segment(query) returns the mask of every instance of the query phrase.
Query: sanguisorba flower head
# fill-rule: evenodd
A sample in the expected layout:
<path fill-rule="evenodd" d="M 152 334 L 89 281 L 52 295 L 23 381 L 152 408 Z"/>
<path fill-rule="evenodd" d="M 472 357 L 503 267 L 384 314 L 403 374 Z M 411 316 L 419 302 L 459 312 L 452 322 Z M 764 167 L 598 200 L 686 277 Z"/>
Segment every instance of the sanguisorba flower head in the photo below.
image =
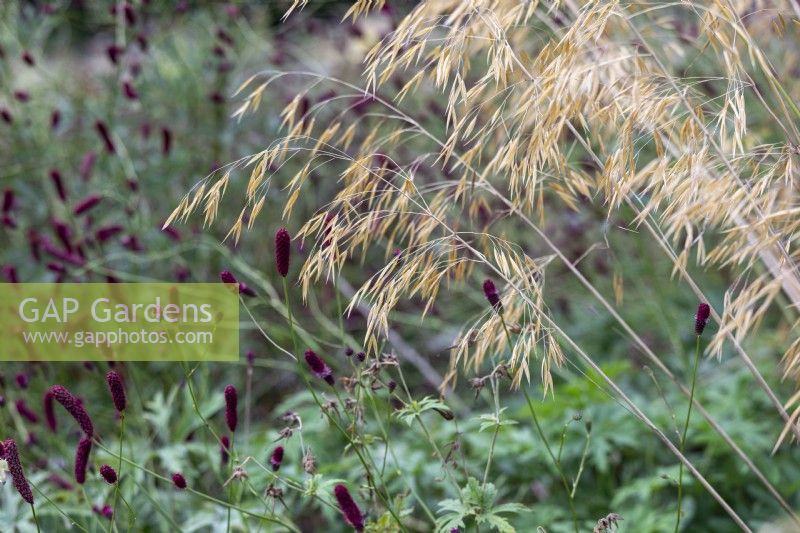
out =
<path fill-rule="evenodd" d="M 8 470 L 16 489 L 24 501 L 32 505 L 34 500 L 32 491 L 23 471 L 19 457 L 16 442 L 14 439 L 9 438 L 2 442 L 2 454 L 8 466 Z"/>
<path fill-rule="evenodd" d="M 220 447 L 221 463 L 225 465 L 229 462 L 230 440 L 227 435 L 223 435 L 220 439 Z"/>
<path fill-rule="evenodd" d="M 118 372 L 112 370 L 107 373 L 106 379 L 112 399 L 112 400 L 117 411 L 121 413 L 125 410 L 126 404 L 126 396 L 122 378 Z"/>
<path fill-rule="evenodd" d="M 177 472 L 172 474 L 171 479 L 176 488 L 183 490 L 187 488 L 187 483 L 185 477 L 180 473 Z"/>
<path fill-rule="evenodd" d="M 51 431 L 55 432 L 57 428 L 57 422 L 55 417 L 54 408 L 54 396 L 52 390 L 48 389 L 45 393 L 43 399 L 43 408 L 47 424 Z"/>
<path fill-rule="evenodd" d="M 238 418 L 237 414 L 238 396 L 236 388 L 232 385 L 227 385 L 224 390 L 225 406 L 225 416 L 227 425 L 231 432 L 235 432 L 237 426 Z"/>
<path fill-rule="evenodd" d="M 291 249 L 291 238 L 286 228 L 280 228 L 275 235 L 275 258 L 277 271 L 283 278 L 287 277 L 290 265 Z"/>
<path fill-rule="evenodd" d="M 698 336 L 702 334 L 706 326 L 707 321 L 710 316 L 710 308 L 709 304 L 705 303 L 700 303 L 698 306 L 696 315 L 695 316 L 695 331 Z"/>
<path fill-rule="evenodd" d="M 55 385 L 50 388 L 54 398 L 74 417 L 87 437 L 93 436 L 93 425 L 89 416 L 81 402 L 71 393 L 64 387 L 60 385 Z"/>
<path fill-rule="evenodd" d="M 77 483 L 82 484 L 85 482 L 89 456 L 91 450 L 92 444 L 91 438 L 87 436 L 83 436 L 80 440 L 76 448 L 74 470 L 75 478 Z"/>
<path fill-rule="evenodd" d="M 305 360 L 315 376 L 326 381 L 329 385 L 333 386 L 335 384 L 335 380 L 331 368 L 313 351 L 309 349 L 304 353 Z"/>
<path fill-rule="evenodd" d="M 278 471 L 281 465 L 283 459 L 284 453 L 284 448 L 281 446 L 279 446 L 274 449 L 270 458 L 270 464 L 273 471 Z"/>
<path fill-rule="evenodd" d="M 483 284 L 483 289 L 485 296 L 489 302 L 492 307 L 497 313 L 502 314 L 503 310 L 502 303 L 498 294 L 495 286 L 492 280 L 486 279 Z"/>
<path fill-rule="evenodd" d="M 115 470 L 110 466 L 105 464 L 101 466 L 99 471 L 104 480 L 108 483 L 113 485 L 117 480 L 117 474 Z"/>
<path fill-rule="evenodd" d="M 340 509 L 345 519 L 356 531 L 360 532 L 364 530 L 364 522 L 362 513 L 350 494 L 347 488 L 341 484 L 337 484 L 334 489 L 334 494 Z"/>

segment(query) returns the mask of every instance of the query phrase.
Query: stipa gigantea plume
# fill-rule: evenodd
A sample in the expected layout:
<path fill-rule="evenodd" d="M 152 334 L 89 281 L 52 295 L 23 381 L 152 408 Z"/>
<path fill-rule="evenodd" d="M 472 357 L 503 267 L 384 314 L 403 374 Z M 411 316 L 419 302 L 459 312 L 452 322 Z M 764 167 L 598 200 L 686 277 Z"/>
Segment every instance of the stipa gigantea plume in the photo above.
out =
<path fill-rule="evenodd" d="M 741 281 L 726 292 L 721 320 L 708 349 L 719 356 L 730 341 L 745 359 L 740 343 L 757 326 L 780 292 L 800 305 L 800 285 L 793 248 L 798 222 L 793 180 L 795 151 L 790 143 L 772 144 L 747 129 L 746 92 L 764 105 L 771 96 L 779 102 L 777 111 L 767 110 L 790 139 L 800 140 L 793 122 L 783 120 L 780 111 L 792 109 L 764 53 L 742 20 L 742 4 L 723 1 L 692 3 L 656 11 L 612 1 L 578 5 L 574 2 L 449 1 L 419 3 L 368 55 L 364 76 L 367 93 L 349 84 L 328 80 L 353 92 L 344 99 L 372 98 L 382 106 L 381 122 L 359 130 L 361 117 L 347 125 L 341 113 L 332 120 L 316 120 L 321 107 L 303 108 L 306 91 L 297 94 L 281 113 L 286 134 L 260 153 L 236 163 L 237 168 L 251 167 L 245 207 L 230 232 L 238 240 L 247 211 L 250 227 L 263 206 L 271 181 L 288 160 L 308 159 L 288 182 L 287 218 L 314 169 L 322 165 L 343 165 L 340 193 L 297 234 L 301 238 L 313 236 L 317 245 L 300 273 L 305 294 L 313 280 L 335 279 L 345 260 L 363 255 L 378 235 L 387 240 L 387 253 L 398 243 L 403 261 L 393 260 L 357 294 L 374 302 L 377 310 L 370 314 L 370 336 L 386 327 L 388 314 L 402 296 L 419 294 L 432 303 L 439 283 L 413 283 L 407 278 L 423 274 L 439 281 L 465 280 L 477 259 L 449 230 L 459 230 L 447 212 L 455 199 L 464 204 L 474 223 L 486 204 L 485 193 L 507 195 L 514 209 L 543 218 L 545 191 L 578 210 L 580 197 L 600 198 L 611 212 L 624 205 L 637 211 L 636 223 L 652 231 L 683 277 L 692 256 L 705 267 L 738 269 Z M 677 27 L 686 13 L 698 20 L 697 32 L 709 46 L 696 50 L 720 64 L 726 89 L 716 98 L 709 97 L 706 85 L 714 80 L 681 80 L 663 62 L 663 51 L 678 53 L 686 42 L 682 31 L 654 33 L 641 22 L 662 14 Z M 394 102 L 431 87 L 444 95 L 447 134 L 436 139 L 412 117 L 376 95 L 395 76 L 406 78 Z M 399 143 L 414 143 L 431 163 L 447 170 L 447 181 L 416 180 L 410 165 L 383 165 Z M 207 223 L 214 219 L 224 186 L 208 181 L 182 200 L 172 217 L 186 217 L 203 203 Z M 249 79 L 240 90 L 249 92 L 236 116 L 256 110 L 271 82 L 287 74 L 267 73 Z M 796 376 L 800 356 L 794 344 L 784 357 L 787 375 Z M 767 96 L 755 88 L 750 64 L 767 79 Z M 349 15 L 358 16 L 375 5 L 357 1 Z M 576 147 L 587 152 L 583 160 L 568 155 Z M 548 31 L 531 33 L 528 25 L 536 23 Z M 495 264 L 487 247 L 481 249 L 485 259 Z M 381 292 L 390 280 L 400 288 Z M 539 330 L 532 338 L 548 343 Z"/>

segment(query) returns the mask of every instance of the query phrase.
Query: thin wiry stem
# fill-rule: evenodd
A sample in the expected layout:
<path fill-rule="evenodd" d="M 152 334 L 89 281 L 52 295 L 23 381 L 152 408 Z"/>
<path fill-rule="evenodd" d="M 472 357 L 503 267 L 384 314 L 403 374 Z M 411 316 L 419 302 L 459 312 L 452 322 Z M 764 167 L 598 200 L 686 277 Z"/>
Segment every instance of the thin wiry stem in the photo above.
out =
<path fill-rule="evenodd" d="M 691 382 L 691 390 L 688 408 L 680 441 L 680 450 L 682 454 L 685 450 L 687 434 L 692 410 L 696 381 L 700 355 L 700 339 L 702 337 L 698 334 L 696 340 L 696 346 L 694 356 L 694 361 Z M 679 531 L 682 514 L 683 480 L 683 462 L 679 466 L 678 489 L 677 514 L 674 532 L 676 533 Z"/>

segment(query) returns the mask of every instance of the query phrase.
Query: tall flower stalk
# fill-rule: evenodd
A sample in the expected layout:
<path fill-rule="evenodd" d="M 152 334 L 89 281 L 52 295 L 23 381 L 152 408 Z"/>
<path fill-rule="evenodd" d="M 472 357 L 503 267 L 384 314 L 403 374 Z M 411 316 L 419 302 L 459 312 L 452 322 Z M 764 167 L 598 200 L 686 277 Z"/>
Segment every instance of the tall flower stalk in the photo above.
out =
<path fill-rule="evenodd" d="M 700 339 L 710 315 L 710 306 L 706 303 L 700 303 L 695 316 L 695 323 L 696 343 L 694 356 L 688 408 L 679 445 L 680 452 L 683 454 L 685 450 L 686 440 L 692 409 L 693 405 L 700 350 Z M 674 533 L 679 532 L 682 515 L 683 491 L 683 474 L 684 466 L 682 461 L 679 466 L 678 486 L 677 511 Z"/>

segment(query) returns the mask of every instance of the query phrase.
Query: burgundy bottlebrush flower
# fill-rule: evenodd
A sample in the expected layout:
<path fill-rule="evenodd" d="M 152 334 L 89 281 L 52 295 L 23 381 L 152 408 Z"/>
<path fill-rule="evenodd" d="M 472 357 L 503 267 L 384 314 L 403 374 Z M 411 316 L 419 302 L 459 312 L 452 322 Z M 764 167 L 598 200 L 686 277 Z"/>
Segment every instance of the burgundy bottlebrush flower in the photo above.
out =
<path fill-rule="evenodd" d="M 92 507 L 93 512 L 107 519 L 111 520 L 113 517 L 113 509 L 110 504 L 105 504 L 102 508 L 94 504 Z"/>
<path fill-rule="evenodd" d="M 18 413 L 24 418 L 33 424 L 38 423 L 38 415 L 30 409 L 24 399 L 19 398 L 15 402 L 15 406 Z"/>
<path fill-rule="evenodd" d="M 110 131 L 106 123 L 101 121 L 95 122 L 95 127 L 103 142 L 108 153 L 114 154 L 116 150 L 114 143 L 112 139 Z"/>
<path fill-rule="evenodd" d="M 31 67 L 35 65 L 35 61 L 33 55 L 28 51 L 26 50 L 21 53 L 21 58 L 24 63 Z"/>
<path fill-rule="evenodd" d="M 107 483 L 112 484 L 116 483 L 117 479 L 117 474 L 115 470 L 110 466 L 104 463 L 99 470 L 100 474 Z"/>
<path fill-rule="evenodd" d="M 123 231 L 123 227 L 119 225 L 109 225 L 97 229 L 95 233 L 95 237 L 99 243 L 103 243 L 107 241 L 114 236 Z"/>
<path fill-rule="evenodd" d="M 54 397 L 77 422 L 87 437 L 93 436 L 93 425 L 91 420 L 80 400 L 71 393 L 64 387 L 60 385 L 53 385 L 50 389 Z"/>
<path fill-rule="evenodd" d="M 281 446 L 277 446 L 274 450 L 270 458 L 270 464 L 273 471 L 278 471 L 281 465 L 283 459 L 284 453 L 284 448 Z"/>
<path fill-rule="evenodd" d="M 61 489 L 69 491 L 73 489 L 74 487 L 69 481 L 57 474 L 52 474 L 47 477 L 49 482 Z"/>
<path fill-rule="evenodd" d="M 364 522 L 362 513 L 345 486 L 341 484 L 337 484 L 334 489 L 334 494 L 339 507 L 345 519 L 356 531 L 360 532 L 364 530 Z"/>
<path fill-rule="evenodd" d="M 0 108 L 0 118 L 2 118 L 4 122 L 8 124 L 12 124 L 13 122 L 13 116 L 9 110 L 5 108 Z"/>
<path fill-rule="evenodd" d="M 331 368 L 314 352 L 310 349 L 305 352 L 304 355 L 306 362 L 312 371 L 317 377 L 325 380 L 329 385 L 333 386 L 335 382 Z"/>
<path fill-rule="evenodd" d="M 110 393 L 112 397 L 112 400 L 117 411 L 121 413 L 125 410 L 126 404 L 126 396 L 122 378 L 117 372 L 112 370 L 106 374 L 106 379 Z"/>
<path fill-rule="evenodd" d="M 24 389 L 28 387 L 30 379 L 27 373 L 21 372 L 16 375 L 15 378 L 16 383 L 19 388 Z"/>
<path fill-rule="evenodd" d="M 291 238 L 288 232 L 285 228 L 280 228 L 275 235 L 275 258 L 277 270 L 280 275 L 285 278 L 288 274 L 290 262 L 291 248 Z"/>
<path fill-rule="evenodd" d="M 18 277 L 16 268 L 12 265 L 4 265 L 0 270 L 0 272 L 5 279 L 9 283 L 18 283 Z"/>
<path fill-rule="evenodd" d="M 127 249 L 134 252 L 140 252 L 144 250 L 144 247 L 138 239 L 136 235 L 125 235 L 119 242 Z"/>
<path fill-rule="evenodd" d="M 138 93 L 133 85 L 130 81 L 124 81 L 122 85 L 122 91 L 125 97 L 130 100 L 138 100 Z"/>
<path fill-rule="evenodd" d="M 30 94 L 26 91 L 20 90 L 16 90 L 13 94 L 14 96 L 19 102 L 24 103 L 28 102 L 30 99 Z"/>
<path fill-rule="evenodd" d="M 173 483 L 178 489 L 183 490 L 187 488 L 187 483 L 185 477 L 180 473 L 177 472 L 172 474 L 171 478 Z"/>
<path fill-rule="evenodd" d="M 172 135 L 171 131 L 167 128 L 162 128 L 161 132 L 162 140 L 162 153 L 164 156 L 168 156 L 171 150 L 172 140 Z"/>
<path fill-rule="evenodd" d="M 251 350 L 246 353 L 246 359 L 248 366 L 252 366 L 255 360 L 255 352 Z"/>
<path fill-rule="evenodd" d="M 208 97 L 211 102 L 217 105 L 222 105 L 225 101 L 225 97 L 218 91 L 214 91 Z"/>
<path fill-rule="evenodd" d="M 235 277 L 231 272 L 227 271 L 224 271 L 220 272 L 220 278 L 223 283 L 234 284 L 238 283 L 237 279 Z"/>
<path fill-rule="evenodd" d="M 92 445 L 91 437 L 83 436 L 80 440 L 76 448 L 74 470 L 75 479 L 78 484 L 83 484 L 86 479 L 86 474 L 89 456 Z"/>
<path fill-rule="evenodd" d="M 97 195 L 90 195 L 82 200 L 74 207 L 73 212 L 76 215 L 80 215 L 88 211 L 100 203 L 101 197 Z"/>
<path fill-rule="evenodd" d="M 227 435 L 223 435 L 220 439 L 220 449 L 221 461 L 223 465 L 227 464 L 229 459 L 230 444 L 230 440 Z"/>
<path fill-rule="evenodd" d="M 74 252 L 71 240 L 72 236 L 72 231 L 68 225 L 64 222 L 57 219 L 52 219 L 51 223 L 54 229 L 59 240 L 69 254 Z"/>
<path fill-rule="evenodd" d="M 349 347 L 348 346 L 345 350 L 345 355 L 348 357 L 352 356 L 354 353 L 354 352 L 353 348 Z"/>
<path fill-rule="evenodd" d="M 366 356 L 365 352 L 361 351 L 356 354 L 356 358 L 357 358 L 359 362 L 364 362 L 366 358 Z"/>
<path fill-rule="evenodd" d="M 2 209 L 3 213 L 8 213 L 14 209 L 15 203 L 15 194 L 13 189 L 7 188 L 9 189 L 5 189 L 3 196 L 3 202 Z"/>
<path fill-rule="evenodd" d="M 3 457 L 7 463 L 9 473 L 16 489 L 24 501 L 33 505 L 33 494 L 29 484 L 24 475 L 19 456 L 15 439 L 9 438 L 2 443 Z"/>
<path fill-rule="evenodd" d="M 43 399 L 43 408 L 45 416 L 46 422 L 51 431 L 55 432 L 57 428 L 57 422 L 55 417 L 54 408 L 54 396 L 52 391 L 48 389 L 45 393 Z"/>
<path fill-rule="evenodd" d="M 59 198 L 62 202 L 67 200 L 66 192 L 61 174 L 57 169 L 51 169 L 49 173 L 50 178 L 55 188 Z"/>
<path fill-rule="evenodd" d="M 237 412 L 238 396 L 236 388 L 232 385 L 227 385 L 224 390 L 225 406 L 225 416 L 227 425 L 231 432 L 235 432 L 238 420 Z"/>
<path fill-rule="evenodd" d="M 707 321 L 710 316 L 710 308 L 709 304 L 705 303 L 700 303 L 697 309 L 697 312 L 695 318 L 695 331 L 698 336 L 702 334 L 705 328 Z"/>
<path fill-rule="evenodd" d="M 13 229 L 17 228 L 17 224 L 15 219 L 10 215 L 3 215 L 2 218 L 2 225 L 3 227 L 7 227 Z"/>
<path fill-rule="evenodd" d="M 495 286 L 492 280 L 486 279 L 483 284 L 483 289 L 485 296 L 494 310 L 501 314 L 502 314 L 503 310 L 502 303 L 498 294 Z"/>
<path fill-rule="evenodd" d="M 56 109 L 52 111 L 50 121 L 51 129 L 57 129 L 61 121 L 61 112 L 57 109 Z"/>
<path fill-rule="evenodd" d="M 79 172 L 83 180 L 86 181 L 90 178 L 97 158 L 97 154 L 92 151 L 85 153 L 82 159 L 79 168 Z"/>
<path fill-rule="evenodd" d="M 116 45 L 111 45 L 106 48 L 106 52 L 109 59 L 114 65 L 118 64 L 119 58 L 124 53 L 124 49 Z"/>

